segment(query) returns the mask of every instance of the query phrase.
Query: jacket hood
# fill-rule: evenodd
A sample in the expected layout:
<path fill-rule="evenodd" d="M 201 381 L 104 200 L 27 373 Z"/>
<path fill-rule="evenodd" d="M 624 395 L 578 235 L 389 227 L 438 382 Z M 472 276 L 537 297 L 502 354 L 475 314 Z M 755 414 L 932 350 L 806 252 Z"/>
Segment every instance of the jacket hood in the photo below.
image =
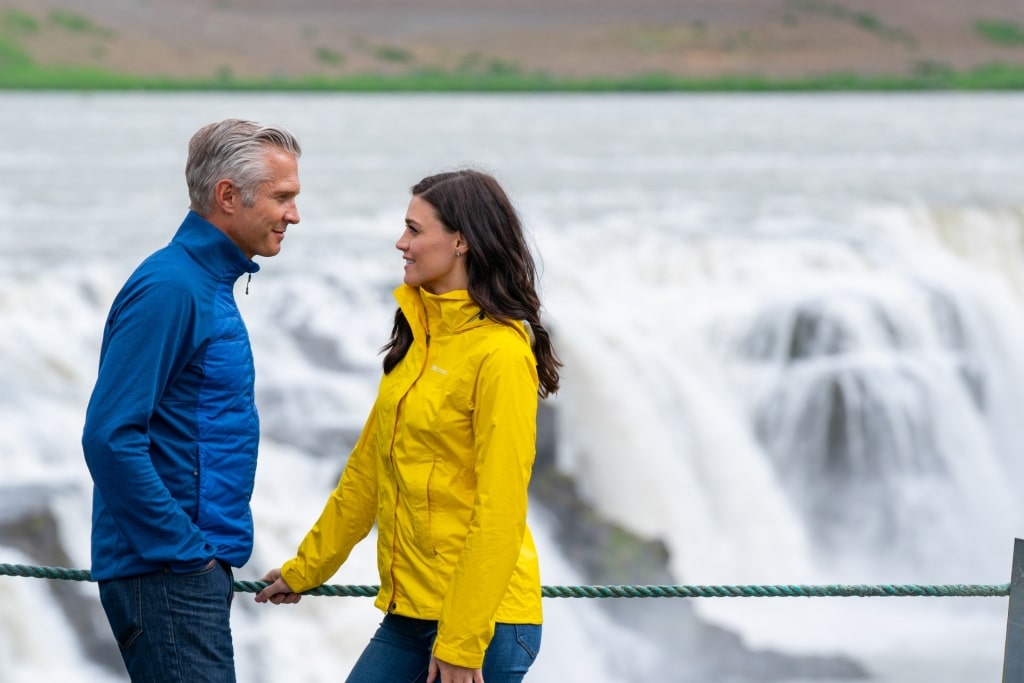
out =
<path fill-rule="evenodd" d="M 499 321 L 488 320 L 486 315 L 470 296 L 467 290 L 453 290 L 437 296 L 421 288 L 413 287 L 403 284 L 394 290 L 394 296 L 410 325 L 415 339 L 424 341 L 428 335 L 432 338 L 461 333 L 486 324 L 503 324 Z M 532 345 L 532 334 L 527 330 L 525 321 L 510 321 L 508 326 L 522 336 L 522 338 Z"/>

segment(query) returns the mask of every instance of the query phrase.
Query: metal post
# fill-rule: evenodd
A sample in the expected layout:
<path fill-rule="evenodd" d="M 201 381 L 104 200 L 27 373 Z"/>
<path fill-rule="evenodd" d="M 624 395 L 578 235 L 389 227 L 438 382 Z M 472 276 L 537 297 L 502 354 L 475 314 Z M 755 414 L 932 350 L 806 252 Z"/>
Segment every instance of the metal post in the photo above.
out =
<path fill-rule="evenodd" d="M 1002 683 L 1024 683 L 1024 539 L 1015 539 L 1011 572 L 1009 600 Z"/>

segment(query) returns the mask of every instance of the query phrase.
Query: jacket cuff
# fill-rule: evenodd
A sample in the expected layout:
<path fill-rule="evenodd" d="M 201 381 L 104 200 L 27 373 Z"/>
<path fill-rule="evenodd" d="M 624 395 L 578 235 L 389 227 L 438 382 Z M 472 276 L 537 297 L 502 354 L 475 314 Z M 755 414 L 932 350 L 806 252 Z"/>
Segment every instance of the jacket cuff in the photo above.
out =
<path fill-rule="evenodd" d="M 435 642 L 433 654 L 436 658 L 450 664 L 462 667 L 474 669 L 482 668 L 484 657 L 484 652 L 470 652 L 453 648 L 439 642 Z"/>
<path fill-rule="evenodd" d="M 317 586 L 313 585 L 308 585 L 307 581 L 297 567 L 298 562 L 296 557 L 282 564 L 281 573 L 281 577 L 292 591 L 296 593 L 301 593 Z"/>

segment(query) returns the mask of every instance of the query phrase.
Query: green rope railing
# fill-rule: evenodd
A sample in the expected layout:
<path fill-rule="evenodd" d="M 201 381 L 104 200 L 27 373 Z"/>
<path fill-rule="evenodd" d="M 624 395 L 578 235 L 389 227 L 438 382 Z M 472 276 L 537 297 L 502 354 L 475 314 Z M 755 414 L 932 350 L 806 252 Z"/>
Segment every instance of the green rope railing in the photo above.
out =
<path fill-rule="evenodd" d="M 542 586 L 542 596 L 549 598 L 644 598 L 677 597 L 687 598 L 706 597 L 1009 597 L 1010 583 L 990 585 L 967 584 L 921 585 L 908 584 L 898 585 L 669 585 Z M 6 564 L 0 564 L 0 575 L 78 581 L 93 581 L 90 572 L 86 570 Z M 374 597 L 380 588 L 375 585 L 325 585 L 303 592 L 304 595 L 325 596 Z M 235 592 L 257 593 L 269 584 L 259 581 L 234 581 Z"/>

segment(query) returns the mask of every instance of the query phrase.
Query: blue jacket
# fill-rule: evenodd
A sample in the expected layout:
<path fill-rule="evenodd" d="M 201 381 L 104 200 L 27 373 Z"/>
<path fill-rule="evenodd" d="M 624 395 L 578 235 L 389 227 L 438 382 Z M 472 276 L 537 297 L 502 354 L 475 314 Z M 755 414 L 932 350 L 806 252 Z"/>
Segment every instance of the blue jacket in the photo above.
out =
<path fill-rule="evenodd" d="M 259 270 L 225 234 L 194 212 L 189 212 L 170 244 L 147 258 L 130 277 L 112 304 L 103 335 L 97 381 L 88 406 L 82 441 L 85 459 L 94 481 L 92 548 L 92 575 L 97 581 L 167 570 L 176 573 L 196 572 L 215 558 L 241 567 L 252 553 L 253 531 L 250 501 L 254 483 L 260 426 L 254 400 L 254 366 L 248 334 L 234 298 L 233 287 L 239 276 Z"/>

